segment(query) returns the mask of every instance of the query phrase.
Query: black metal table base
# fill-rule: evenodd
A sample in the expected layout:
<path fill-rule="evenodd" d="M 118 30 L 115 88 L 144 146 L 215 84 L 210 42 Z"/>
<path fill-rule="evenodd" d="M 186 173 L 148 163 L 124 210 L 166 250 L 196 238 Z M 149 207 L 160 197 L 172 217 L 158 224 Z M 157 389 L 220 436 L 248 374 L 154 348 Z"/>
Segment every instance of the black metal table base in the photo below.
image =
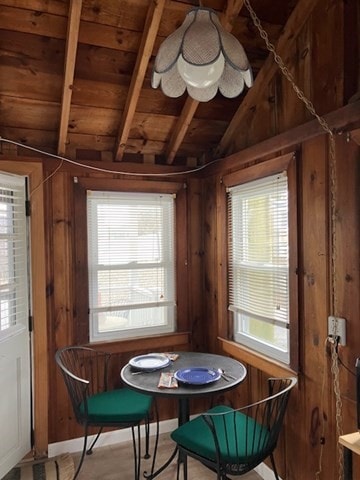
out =
<path fill-rule="evenodd" d="M 144 472 L 143 476 L 148 480 L 152 480 L 158 476 L 161 472 L 167 468 L 176 457 L 178 454 L 177 469 L 179 474 L 180 465 L 183 465 L 184 479 L 187 479 L 187 457 L 183 454 L 178 451 L 177 445 L 169 458 L 159 469 L 154 472 L 152 467 L 152 473 Z M 178 425 L 180 426 L 189 421 L 189 400 L 186 398 L 178 398 Z"/>
<path fill-rule="evenodd" d="M 229 357 L 221 355 L 199 352 L 184 352 L 180 352 L 175 364 L 171 363 L 168 367 L 164 367 L 163 371 L 173 372 L 175 369 L 192 368 L 207 365 L 212 368 L 216 368 L 226 371 L 233 380 L 225 380 L 222 378 L 215 382 L 200 387 L 196 385 L 179 384 L 178 388 L 174 389 L 159 389 L 158 385 L 159 381 L 159 370 L 143 373 L 143 375 L 135 375 L 130 364 L 125 365 L 121 371 L 121 378 L 125 385 L 139 392 L 157 397 L 164 397 L 178 399 L 178 425 L 180 426 L 189 421 L 189 402 L 190 398 L 204 396 L 209 396 L 230 390 L 240 384 L 246 378 L 246 369 L 244 365 L 237 361 Z M 187 476 L 187 456 L 176 447 L 166 462 L 155 471 L 155 455 L 154 455 L 150 473 L 145 471 L 143 475 L 145 479 L 153 480 L 170 465 L 171 462 L 177 460 L 177 469 L 183 468 L 183 478 L 186 480 Z"/>
<path fill-rule="evenodd" d="M 178 448 L 176 446 L 173 452 L 169 458 L 159 469 L 152 473 L 150 473 L 144 472 L 143 475 L 146 479 L 151 480 L 155 478 L 164 470 L 168 467 L 175 458 L 178 452 Z"/>

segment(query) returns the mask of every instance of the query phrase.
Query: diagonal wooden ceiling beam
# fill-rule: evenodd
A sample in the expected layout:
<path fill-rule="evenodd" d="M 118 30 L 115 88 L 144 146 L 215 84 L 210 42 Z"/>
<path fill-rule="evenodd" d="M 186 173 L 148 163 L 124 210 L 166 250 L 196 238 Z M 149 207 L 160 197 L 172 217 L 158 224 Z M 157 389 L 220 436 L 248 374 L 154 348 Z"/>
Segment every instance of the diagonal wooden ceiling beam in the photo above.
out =
<path fill-rule="evenodd" d="M 71 102 L 73 84 L 77 49 L 79 33 L 82 4 L 82 0 L 71 0 L 69 7 L 69 17 L 67 34 L 65 60 L 65 67 L 63 87 L 61 109 L 58 144 L 57 155 L 65 155 Z"/>
<path fill-rule="evenodd" d="M 122 160 L 125 150 L 136 108 L 145 76 L 146 71 L 153 49 L 154 44 L 157 34 L 166 0 L 151 0 L 147 15 L 143 34 L 128 94 L 122 117 L 116 144 L 115 158 L 118 162 Z"/>
<path fill-rule="evenodd" d="M 197 109 L 199 102 L 195 100 L 188 96 L 185 102 L 184 106 L 173 130 L 171 136 L 166 152 L 166 164 L 172 164 L 174 160 L 178 150 L 183 140 Z"/>
<path fill-rule="evenodd" d="M 278 67 L 273 58 L 271 53 L 267 58 L 257 76 L 253 85 L 248 91 L 245 97 L 231 121 L 221 140 L 215 153 L 215 157 L 219 158 L 231 153 L 231 144 L 237 130 L 244 120 L 248 112 L 259 100 L 262 96 L 269 83 L 277 71 Z M 282 58 L 286 58 L 287 54 L 292 47 L 306 22 L 317 4 L 319 0 L 299 0 L 296 6 L 291 14 L 277 43 L 276 50 L 277 54 Z"/>
<path fill-rule="evenodd" d="M 172 133 L 166 152 L 167 164 L 172 164 L 179 148 L 184 138 L 197 109 L 199 102 L 189 97 L 188 97 L 175 127 Z M 226 8 L 220 19 L 223 26 L 227 31 L 231 31 L 233 27 L 233 23 L 237 17 L 243 5 L 244 0 L 228 0 Z"/>

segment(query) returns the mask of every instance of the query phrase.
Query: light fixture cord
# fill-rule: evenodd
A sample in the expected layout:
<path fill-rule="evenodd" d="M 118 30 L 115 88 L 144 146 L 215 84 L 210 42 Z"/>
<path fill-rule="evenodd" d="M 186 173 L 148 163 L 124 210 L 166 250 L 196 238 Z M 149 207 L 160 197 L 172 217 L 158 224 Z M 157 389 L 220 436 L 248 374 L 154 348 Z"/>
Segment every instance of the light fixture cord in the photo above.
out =
<path fill-rule="evenodd" d="M 307 98 L 302 90 L 297 86 L 291 73 L 284 63 L 282 59 L 277 53 L 275 47 L 270 41 L 267 33 L 263 28 L 260 21 L 248 0 L 243 1 L 248 10 L 254 24 L 257 28 L 261 37 L 265 42 L 267 48 L 273 55 L 276 63 L 285 77 L 290 83 L 297 96 L 305 105 L 308 110 L 317 120 L 324 131 L 328 134 L 329 144 L 329 156 L 330 194 L 331 198 L 330 202 L 331 220 L 331 301 L 330 309 L 335 319 L 335 325 L 338 317 L 337 282 L 336 277 L 337 242 L 336 233 L 336 223 L 337 189 L 336 160 L 335 141 L 334 134 L 326 120 L 316 112 L 313 103 Z M 334 388 L 334 393 L 336 401 L 336 432 L 338 438 L 342 433 L 342 408 L 341 395 L 339 385 L 339 375 L 337 349 L 337 345 L 333 346 L 331 354 L 331 370 L 333 374 Z M 343 449 L 339 442 L 337 442 L 338 458 L 338 468 L 339 480 L 343 480 Z M 320 462 L 321 464 L 322 451 L 320 454 Z"/>

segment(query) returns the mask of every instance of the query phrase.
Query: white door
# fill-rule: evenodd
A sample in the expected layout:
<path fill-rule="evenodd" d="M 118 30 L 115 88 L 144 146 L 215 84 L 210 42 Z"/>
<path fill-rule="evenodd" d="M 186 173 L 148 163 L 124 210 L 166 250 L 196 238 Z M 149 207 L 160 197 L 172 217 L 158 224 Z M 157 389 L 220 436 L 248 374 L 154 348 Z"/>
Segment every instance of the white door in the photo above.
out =
<path fill-rule="evenodd" d="M 0 479 L 20 460 L 31 450 L 30 434 L 31 430 L 30 340 L 29 335 L 29 294 L 27 231 L 27 223 L 25 206 L 26 196 L 25 177 L 8 174 L 0 173 L 0 423 L 1 427 L 0 454 Z"/>

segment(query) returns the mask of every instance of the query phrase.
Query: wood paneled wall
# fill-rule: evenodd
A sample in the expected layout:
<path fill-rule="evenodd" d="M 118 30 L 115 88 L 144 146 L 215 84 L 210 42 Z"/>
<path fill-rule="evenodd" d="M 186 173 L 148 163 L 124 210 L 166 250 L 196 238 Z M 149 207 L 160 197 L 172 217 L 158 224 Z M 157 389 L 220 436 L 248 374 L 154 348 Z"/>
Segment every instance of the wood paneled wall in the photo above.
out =
<path fill-rule="evenodd" d="M 218 341 L 218 334 L 224 335 L 226 320 L 226 239 L 224 235 L 224 203 L 220 187 L 222 175 L 293 150 L 297 151 L 298 184 L 299 278 L 299 324 L 300 356 L 299 383 L 291 398 L 285 427 L 276 455 L 281 476 L 289 480 L 310 480 L 318 470 L 321 447 L 323 451 L 321 480 L 337 480 L 337 440 L 334 390 L 329 351 L 325 346 L 332 291 L 331 184 L 327 138 L 313 125 L 289 130 L 313 118 L 280 73 L 271 80 L 255 105 L 246 113 L 246 128 L 238 131 L 234 142 L 239 153 L 202 171 L 201 176 L 183 179 L 187 184 L 187 242 L 181 248 L 187 251 L 188 271 L 185 288 L 188 292 L 188 329 L 173 335 L 101 345 L 116 355 L 112 370 L 112 385 L 119 383 L 119 369 L 131 356 L 144 351 L 185 350 L 189 349 L 220 352 L 222 346 L 228 354 L 236 353 Z M 74 175 L 84 175 L 83 169 L 65 164 L 44 186 L 46 250 L 49 398 L 49 443 L 79 437 L 82 433 L 75 423 L 62 380 L 54 362 L 55 350 L 74 342 L 74 293 L 81 287 L 74 281 Z M 343 432 L 347 433 L 356 430 L 355 409 L 355 381 L 349 370 L 354 371 L 355 358 L 360 355 L 359 318 L 360 309 L 359 290 L 360 219 L 359 212 L 360 148 L 346 127 L 343 135 L 336 135 L 336 250 L 335 265 L 338 314 L 347 320 L 347 346 L 338 348 L 341 360 L 339 380 L 342 404 Z M 343 105 L 354 92 L 354 85 L 360 86 L 359 69 L 344 51 L 350 40 L 342 26 L 355 10 L 351 2 L 321 0 L 292 49 L 285 60 L 299 85 L 321 115 L 334 111 Z M 271 374 L 272 366 L 265 363 L 249 365 L 247 382 L 225 399 L 235 406 L 245 399 L 257 399 L 265 394 L 265 379 Z M 163 401 L 160 410 L 163 419 L 174 417 L 175 406 L 170 401 Z M 360 129 L 360 110 L 357 104 L 353 109 L 349 124 Z M 55 169 L 54 161 L 46 158 L 43 162 L 46 177 Z M 354 478 L 360 478 L 360 463 L 356 461 Z M 353 40 L 360 34 L 352 21 Z M 87 171 L 86 175 L 95 179 L 104 177 Z M 203 409 L 204 403 L 193 405 L 193 411 Z M 248 145 L 255 145 L 254 149 L 241 151 Z M 325 10 L 327 17 L 326 27 L 322 20 Z M 356 49 L 353 45 L 351 51 L 359 53 L 358 41 Z M 147 181 L 146 177 L 136 177 L 140 181 Z"/>
<path fill-rule="evenodd" d="M 57 349 L 67 345 L 78 344 L 84 337 L 83 333 L 79 336 L 79 315 L 76 309 L 76 296 L 87 295 L 87 291 L 78 280 L 74 270 L 87 267 L 77 263 L 75 242 L 76 202 L 74 176 L 84 174 L 83 170 L 68 172 L 65 167 L 46 183 L 47 269 L 47 289 L 49 337 L 49 443 L 55 442 L 81 436 L 83 431 L 75 422 L 63 381 L 55 364 L 54 356 Z M 111 374 L 111 383 L 114 387 L 120 385 L 120 369 L 132 356 L 148 351 L 207 350 L 207 341 L 202 332 L 203 319 L 202 268 L 203 249 L 202 245 L 201 214 L 201 179 L 181 179 L 176 175 L 173 181 L 186 183 L 186 203 L 182 218 L 178 218 L 179 228 L 187 232 L 187 236 L 178 247 L 185 262 L 180 268 L 185 271 L 185 278 L 180 288 L 184 297 L 186 291 L 186 312 L 182 313 L 183 320 L 182 327 L 176 333 L 163 336 L 118 342 L 108 342 L 97 347 L 114 353 Z M 110 183 L 122 176 L 86 173 L 87 178 L 104 186 L 104 179 Z M 171 402 L 163 401 L 160 408 L 161 418 L 172 418 L 175 407 Z M 150 179 L 138 177 L 136 181 L 144 184 Z M 86 236 L 86 226 L 83 221 L 84 231 Z M 87 321 L 82 318 L 80 322 Z"/>
<path fill-rule="evenodd" d="M 211 330 L 223 336 L 226 307 L 223 290 L 226 248 L 221 243 L 226 241 L 221 232 L 224 213 L 224 202 L 217 192 L 223 176 L 228 172 L 234 172 L 293 149 L 297 151 L 298 186 L 299 278 L 299 383 L 291 398 L 284 431 L 276 455 L 281 477 L 290 480 L 306 480 L 313 478 L 332 480 L 338 479 L 338 460 L 335 389 L 330 347 L 325 345 L 327 334 L 327 319 L 332 310 L 333 287 L 336 286 L 336 313 L 346 319 L 348 340 L 346 346 L 339 348 L 340 367 L 338 377 L 342 407 L 340 413 L 343 434 L 356 431 L 355 377 L 355 358 L 360 355 L 359 287 L 360 220 L 359 213 L 360 149 L 349 129 L 336 136 L 336 161 L 335 182 L 332 186 L 330 166 L 331 161 L 327 136 L 298 130 L 298 137 L 291 128 L 307 121 L 312 117 L 295 94 L 290 83 L 279 73 L 272 81 L 255 107 L 247 113 L 247 128 L 238 132 L 235 141 L 239 152 L 224 160 L 221 166 L 216 165 L 204 182 L 205 204 L 204 232 L 205 238 L 205 294 L 209 300 L 204 304 L 206 317 Z M 344 25 L 351 9 L 341 1 L 330 2 L 321 1 L 298 39 L 293 51 L 288 52 L 287 64 L 298 85 L 315 106 L 316 112 L 323 115 L 340 107 L 349 96 L 344 85 L 344 76 L 348 83 L 359 81 L 358 74 L 344 55 Z M 278 368 L 257 360 L 248 369 L 247 387 L 251 396 L 256 399 L 262 397 L 264 380 Z M 208 344 L 211 349 L 222 348 L 241 359 L 249 357 L 222 341 L 217 345 L 213 335 Z M 360 461 L 356 458 L 354 466 L 354 478 L 360 478 Z M 330 20 L 326 27 L 321 20 L 325 8 Z M 332 193 L 336 201 L 334 219 L 331 213 Z M 329 32 L 328 24 L 333 25 L 336 37 Z M 241 151 L 247 144 L 255 147 Z M 273 135 L 272 141 L 260 141 Z M 356 123 L 360 121 L 359 109 Z M 335 238 L 332 230 L 334 224 Z"/>
<path fill-rule="evenodd" d="M 332 249 L 330 194 L 331 185 L 327 136 L 321 135 L 313 139 L 302 142 L 298 150 L 297 162 L 299 182 L 298 209 L 299 213 L 299 270 L 299 330 L 300 352 L 299 385 L 292 395 L 281 444 L 276 454 L 280 467 L 281 477 L 290 480 L 302 480 L 314 478 L 319 468 L 320 451 L 323 447 L 322 478 L 332 480 L 339 478 L 337 471 L 337 441 L 334 379 L 329 346 L 324 343 L 327 337 L 327 319 L 331 311 L 332 288 L 332 255 L 335 262 L 337 315 L 346 318 L 348 340 L 346 346 L 339 348 L 340 365 L 339 379 L 342 407 L 341 411 L 343 432 L 348 433 L 356 430 L 355 380 L 354 375 L 355 358 L 360 355 L 359 318 L 359 287 L 360 225 L 358 192 L 360 184 L 360 147 L 346 135 L 336 137 L 336 214 L 335 227 L 336 251 Z M 211 331 L 223 335 L 219 330 L 219 314 L 227 305 L 217 305 L 217 298 L 223 299 L 222 284 L 219 280 L 226 258 L 219 259 L 219 252 L 225 249 L 217 244 L 221 235 L 217 226 L 225 214 L 221 202 L 216 202 L 216 184 L 220 185 L 222 175 L 217 175 L 205 180 L 205 241 L 205 294 L 208 300 L 204 305 L 206 318 Z M 266 378 L 273 372 L 272 367 L 255 361 L 252 366 L 248 365 L 249 373 L 246 385 L 254 398 L 260 398 L 264 393 L 263 386 Z M 209 347 L 216 350 L 216 340 L 213 334 L 209 340 Z M 246 358 L 235 348 L 229 351 L 240 359 Z M 354 467 L 359 473 L 360 461 Z"/>

